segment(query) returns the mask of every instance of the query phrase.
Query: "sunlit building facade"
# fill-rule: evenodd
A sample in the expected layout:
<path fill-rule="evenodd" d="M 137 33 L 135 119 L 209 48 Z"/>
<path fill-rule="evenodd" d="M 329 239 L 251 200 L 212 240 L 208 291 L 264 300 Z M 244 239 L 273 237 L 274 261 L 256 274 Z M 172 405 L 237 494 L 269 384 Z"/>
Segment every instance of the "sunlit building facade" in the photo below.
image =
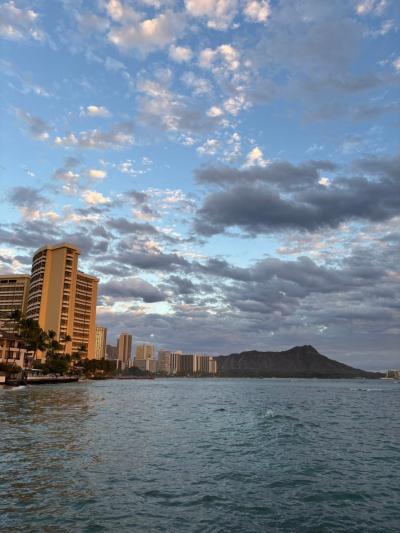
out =
<path fill-rule="evenodd" d="M 0 327 L 5 331 L 12 331 L 13 327 L 13 323 L 9 319 L 12 312 L 17 310 L 24 314 L 26 313 L 29 291 L 30 275 L 17 275 L 11 274 L 9 275 L 0 275 Z"/>
<path fill-rule="evenodd" d="M 144 343 L 136 346 L 136 352 L 135 350 L 136 358 L 137 359 L 155 359 L 155 346 L 151 344 Z"/>
<path fill-rule="evenodd" d="M 129 367 L 129 362 L 131 358 L 132 350 L 132 344 L 133 338 L 131 334 L 127 333 L 121 333 L 119 337 L 117 347 L 118 345 L 118 367 L 122 369 Z"/>
<path fill-rule="evenodd" d="M 107 358 L 106 357 L 106 350 L 107 332 L 107 328 L 105 327 L 100 326 L 96 326 L 96 337 L 95 354 L 95 358 L 99 360 Z"/>
<path fill-rule="evenodd" d="M 27 317 L 38 321 L 43 330 L 55 330 L 57 338 L 65 347 L 65 353 L 80 352 L 83 356 L 91 359 L 95 358 L 96 330 L 96 311 L 98 287 L 98 278 L 84 273 L 78 270 L 79 248 L 71 244 L 64 243 L 59 245 L 41 247 L 34 255 L 33 259 L 27 307 Z M 69 336 L 72 340 L 66 341 Z"/>

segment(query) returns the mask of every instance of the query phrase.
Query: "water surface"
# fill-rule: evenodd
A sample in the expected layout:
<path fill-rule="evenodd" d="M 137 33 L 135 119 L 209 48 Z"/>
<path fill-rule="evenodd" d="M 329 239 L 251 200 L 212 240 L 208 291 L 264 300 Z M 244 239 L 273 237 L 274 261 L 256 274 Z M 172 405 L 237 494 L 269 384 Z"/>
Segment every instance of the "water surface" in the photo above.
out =
<path fill-rule="evenodd" d="M 110 381 L 0 389 L 0 532 L 7 532 L 222 532 L 373 532 L 400 531 L 400 383 L 364 380 L 214 379 L 160 379 L 153 381 Z"/>

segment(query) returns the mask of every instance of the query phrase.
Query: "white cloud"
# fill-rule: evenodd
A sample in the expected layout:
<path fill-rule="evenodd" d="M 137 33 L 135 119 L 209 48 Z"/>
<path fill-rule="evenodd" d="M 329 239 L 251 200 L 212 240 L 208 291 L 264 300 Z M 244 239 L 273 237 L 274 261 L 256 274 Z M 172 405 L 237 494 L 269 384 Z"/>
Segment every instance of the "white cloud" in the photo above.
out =
<path fill-rule="evenodd" d="M 260 0 L 262 1 L 255 0 L 251 0 L 246 3 L 244 10 L 244 13 L 247 19 L 253 22 L 257 22 L 261 23 L 267 21 L 270 15 L 271 8 L 268 0 Z"/>
<path fill-rule="evenodd" d="M 184 83 L 193 90 L 194 95 L 198 96 L 210 93 L 212 89 L 211 83 L 207 79 L 196 76 L 193 72 L 187 72 L 182 75 L 181 79 Z"/>
<path fill-rule="evenodd" d="M 113 21 L 126 23 L 131 22 L 135 22 L 139 20 L 140 16 L 132 7 L 127 5 L 119 0 L 109 0 L 106 5 L 106 10 L 108 14 Z"/>
<path fill-rule="evenodd" d="M 217 152 L 219 148 L 220 144 L 218 140 L 216 139 L 207 139 L 205 143 L 201 146 L 197 148 L 197 152 L 202 156 L 207 155 L 215 155 Z"/>
<path fill-rule="evenodd" d="M 72 170 L 64 168 L 59 168 L 61 169 L 56 170 L 53 175 L 55 179 L 57 179 L 65 182 L 69 185 L 71 186 L 76 183 L 79 179 L 79 174 L 72 171 Z"/>
<path fill-rule="evenodd" d="M 214 65 L 217 60 L 223 63 L 225 68 L 232 71 L 236 71 L 240 65 L 240 55 L 238 50 L 230 44 L 223 44 L 215 49 L 207 48 L 200 52 L 199 60 L 199 64 L 202 68 L 211 69 Z"/>
<path fill-rule="evenodd" d="M 228 141 L 228 149 L 224 153 L 224 160 L 231 162 L 237 159 L 241 156 L 242 152 L 241 143 L 241 137 L 239 132 L 234 132 L 231 136 Z"/>
<path fill-rule="evenodd" d="M 103 170 L 99 169 L 89 169 L 88 172 L 88 177 L 92 179 L 101 180 L 105 179 L 107 175 L 107 172 Z"/>
<path fill-rule="evenodd" d="M 57 146 L 67 147 L 78 146 L 82 148 L 97 149 L 114 149 L 125 146 L 132 145 L 134 142 L 133 128 L 131 123 L 122 123 L 120 124 L 116 124 L 109 132 L 103 132 L 97 129 L 81 132 L 77 136 L 73 133 L 70 133 L 64 137 L 57 136 L 54 141 Z"/>
<path fill-rule="evenodd" d="M 137 23 L 123 24 L 112 29 L 108 35 L 109 40 L 121 50 L 126 52 L 133 49 L 139 49 L 142 53 L 147 53 L 174 43 L 183 31 L 184 25 L 184 20 L 183 15 L 169 11 L 167 11 L 152 19 L 147 19 Z"/>
<path fill-rule="evenodd" d="M 82 194 L 82 196 L 86 203 L 90 204 L 91 205 L 98 205 L 110 203 L 111 199 L 105 196 L 101 193 L 97 191 L 85 190 Z"/>
<path fill-rule="evenodd" d="M 54 211 L 43 211 L 32 209 L 28 207 L 20 207 L 19 210 L 24 218 L 28 220 L 49 220 L 54 223 L 60 219 L 60 215 Z"/>
<path fill-rule="evenodd" d="M 267 159 L 264 158 L 264 155 L 262 150 L 257 146 L 256 146 L 249 152 L 246 158 L 245 167 L 257 166 L 262 167 L 266 167 L 271 161 Z"/>
<path fill-rule="evenodd" d="M 7 39 L 16 41 L 28 39 L 30 38 L 37 41 L 45 41 L 45 35 L 39 26 L 39 15 L 31 9 L 18 8 L 13 0 L 5 3 L 1 6 L 0 29 L 0 35 Z"/>
<path fill-rule="evenodd" d="M 318 182 L 321 185 L 328 188 L 331 183 L 329 179 L 330 178 L 325 177 L 321 177 Z"/>
<path fill-rule="evenodd" d="M 361 15 L 374 14 L 378 15 L 382 15 L 385 10 L 387 6 L 387 0 L 362 0 L 357 4 L 356 8 L 357 14 Z"/>
<path fill-rule="evenodd" d="M 207 115 L 213 118 L 216 118 L 221 116 L 225 113 L 224 112 L 220 107 L 216 106 L 212 106 L 207 112 Z"/>
<path fill-rule="evenodd" d="M 89 105 L 86 108 L 83 112 L 83 114 L 89 117 L 97 117 L 106 118 L 111 116 L 111 114 L 109 110 L 104 106 Z"/>
<path fill-rule="evenodd" d="M 225 111 L 235 116 L 242 110 L 250 107 L 250 103 L 246 99 L 245 94 L 240 94 L 233 97 L 228 98 L 223 104 Z"/>
<path fill-rule="evenodd" d="M 395 70 L 395 71 L 400 73 L 400 56 L 398 56 L 393 62 L 393 66 Z"/>
<path fill-rule="evenodd" d="M 169 50 L 169 56 L 175 61 L 179 63 L 182 63 L 190 61 L 193 55 L 191 50 L 189 47 L 175 46 L 171 46 Z"/>
<path fill-rule="evenodd" d="M 190 15 L 194 17 L 205 17 L 207 20 L 207 27 L 218 30 L 225 30 L 230 27 L 237 13 L 237 0 L 186 0 L 185 2 L 186 8 Z"/>
<path fill-rule="evenodd" d="M 72 133 L 71 133 L 64 137 L 56 136 L 54 143 L 59 146 L 63 146 L 68 147 L 72 146 L 77 145 L 79 141 L 78 140 L 76 136 Z"/>

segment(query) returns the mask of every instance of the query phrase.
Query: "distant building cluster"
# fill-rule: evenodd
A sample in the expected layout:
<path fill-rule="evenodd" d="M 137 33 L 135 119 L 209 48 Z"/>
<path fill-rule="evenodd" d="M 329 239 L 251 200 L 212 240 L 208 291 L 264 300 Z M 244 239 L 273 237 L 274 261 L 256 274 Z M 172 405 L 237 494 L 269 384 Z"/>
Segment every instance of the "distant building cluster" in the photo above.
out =
<path fill-rule="evenodd" d="M 391 379 L 395 379 L 400 380 L 400 369 L 395 369 L 397 370 L 387 370 L 386 374 L 386 378 Z"/>
<path fill-rule="evenodd" d="M 136 367 L 144 371 L 171 376 L 212 375 L 217 374 L 217 360 L 213 357 L 201 354 L 185 354 L 180 351 L 171 351 L 163 349 L 159 350 L 157 360 L 155 346 L 150 343 L 140 343 L 136 344 L 134 358 L 132 358 L 133 336 L 127 333 L 121 333 L 118 340 L 117 346 L 106 345 L 106 358 L 110 360 L 115 360 L 118 369 L 123 370 Z"/>
<path fill-rule="evenodd" d="M 166 350 L 160 350 L 158 360 L 158 371 L 163 374 L 168 375 L 215 375 L 217 372 L 217 360 L 213 357 L 201 354 L 184 354 L 178 350 L 174 352 Z"/>
<path fill-rule="evenodd" d="M 101 360 L 106 359 L 115 361 L 117 369 L 121 371 L 136 367 L 143 371 L 171 376 L 212 375 L 217 374 L 217 362 L 215 358 L 201 354 L 185 354 L 180 351 L 159 350 L 157 359 L 155 345 L 145 342 L 134 344 L 132 335 L 126 332 L 120 333 L 116 347 L 107 343 L 107 328 L 96 324 L 96 310 L 99 278 L 78 270 L 79 248 L 69 243 L 56 245 L 46 245 L 36 251 L 32 260 L 31 275 L 18 274 L 0 275 L 0 361 L 12 362 L 23 368 L 26 360 L 26 348 L 16 334 L 10 316 L 18 310 L 25 318 L 35 320 L 44 331 L 55 331 L 57 341 L 61 344 L 63 354 L 80 353 L 84 358 Z M 42 356 L 38 352 L 38 360 Z M 131 356 L 134 347 L 134 357 Z"/>

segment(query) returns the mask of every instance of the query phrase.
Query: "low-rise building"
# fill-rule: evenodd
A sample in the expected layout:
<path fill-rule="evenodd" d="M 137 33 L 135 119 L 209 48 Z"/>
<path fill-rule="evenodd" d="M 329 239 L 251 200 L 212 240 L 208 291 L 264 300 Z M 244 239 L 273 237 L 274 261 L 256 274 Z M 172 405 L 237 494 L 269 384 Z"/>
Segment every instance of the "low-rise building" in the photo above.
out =
<path fill-rule="evenodd" d="M 27 352 L 24 345 L 18 337 L 14 334 L 1 330 L 0 333 L 0 362 L 3 363 L 13 364 L 21 368 L 25 368 Z"/>

